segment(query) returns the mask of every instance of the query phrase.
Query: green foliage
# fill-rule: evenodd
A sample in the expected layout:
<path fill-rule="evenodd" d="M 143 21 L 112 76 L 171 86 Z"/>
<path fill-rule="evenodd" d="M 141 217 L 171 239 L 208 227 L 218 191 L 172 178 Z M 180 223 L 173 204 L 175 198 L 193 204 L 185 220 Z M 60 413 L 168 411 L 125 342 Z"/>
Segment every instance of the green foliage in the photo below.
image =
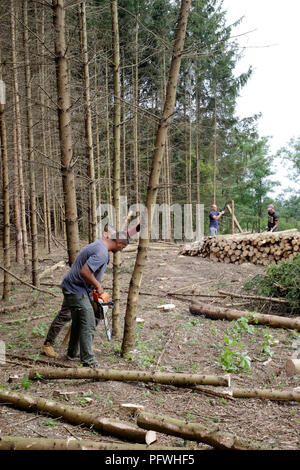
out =
<path fill-rule="evenodd" d="M 248 352 L 240 352 L 229 348 L 225 348 L 220 357 L 220 362 L 222 369 L 228 372 L 239 372 L 243 370 L 251 370 L 251 360 L 247 353 Z"/>
<path fill-rule="evenodd" d="M 31 388 L 32 382 L 33 381 L 29 380 L 25 375 L 21 382 L 18 382 L 15 386 L 14 388 L 16 389 L 20 389 L 22 387 L 27 390 Z"/>
<path fill-rule="evenodd" d="M 295 308 L 300 308 L 300 255 L 292 260 L 283 261 L 279 264 L 272 264 L 266 267 L 263 274 L 257 275 L 244 284 L 245 289 L 254 291 L 256 294 L 271 297 L 276 297 L 283 298 L 289 301 L 290 305 Z"/>
<path fill-rule="evenodd" d="M 261 354 L 264 354 L 270 357 L 274 354 L 273 353 L 271 350 L 271 346 L 277 343 L 274 341 L 273 336 L 269 333 L 268 332 L 264 334 L 265 341 L 262 343 L 261 348 Z"/>
<path fill-rule="evenodd" d="M 254 334 L 254 329 L 252 325 L 249 325 L 247 317 L 242 317 L 235 321 L 234 321 L 223 336 L 223 342 L 226 347 L 224 349 L 221 354 L 219 358 L 219 363 L 223 369 L 227 372 L 238 373 L 244 370 L 251 370 L 251 359 L 246 351 L 242 351 L 243 346 L 240 340 L 239 341 L 239 336 L 243 333 Z"/>

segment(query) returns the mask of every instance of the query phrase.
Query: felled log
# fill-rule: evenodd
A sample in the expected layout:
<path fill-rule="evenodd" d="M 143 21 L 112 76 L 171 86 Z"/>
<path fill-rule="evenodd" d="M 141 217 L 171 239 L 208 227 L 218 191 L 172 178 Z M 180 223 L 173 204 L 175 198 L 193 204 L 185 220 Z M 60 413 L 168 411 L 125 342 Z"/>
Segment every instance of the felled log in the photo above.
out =
<path fill-rule="evenodd" d="M 232 398 L 256 398 L 273 400 L 278 401 L 293 401 L 300 402 L 300 393 L 295 391 L 283 391 L 263 389 L 246 389 L 232 388 Z"/>
<path fill-rule="evenodd" d="M 102 442 L 84 439 L 76 439 L 71 437 L 66 439 L 40 438 L 27 438 L 11 436 L 0 436 L 0 450 L 152 450 L 177 450 L 180 448 L 173 447 L 151 446 L 151 447 L 141 444 L 116 443 Z"/>
<path fill-rule="evenodd" d="M 42 379 L 92 379 L 120 381 L 131 381 L 155 383 L 174 385 L 181 385 L 185 386 L 190 385 L 199 385 L 230 386 L 230 376 L 228 375 L 221 376 L 177 373 L 150 372 L 126 370 L 103 369 L 81 368 L 56 369 L 52 368 L 39 368 L 30 371 L 28 377 L 32 380 L 42 377 Z"/>
<path fill-rule="evenodd" d="M 300 330 L 300 319 L 284 317 L 266 314 L 243 312 L 238 310 L 228 308 L 220 307 L 198 302 L 193 302 L 189 308 L 191 314 L 196 315 L 203 315 L 209 318 L 214 319 L 224 319 L 232 321 L 242 317 L 246 317 L 249 319 L 249 323 L 254 324 L 258 323 L 275 327 L 293 329 Z"/>
<path fill-rule="evenodd" d="M 290 376 L 300 374 L 300 359 L 296 359 L 292 358 L 286 361 L 285 368 L 287 375 Z"/>
<path fill-rule="evenodd" d="M 162 415 L 156 415 L 145 412 L 140 412 L 137 417 L 137 425 L 144 429 L 151 429 L 166 434 L 180 437 L 188 440 L 205 443 L 219 450 L 258 450 L 264 448 L 253 444 L 253 442 L 249 442 L 245 439 L 239 438 L 232 434 L 220 431 L 218 426 L 212 429 L 207 428 L 203 425 L 198 423 L 188 423 L 185 421 Z"/>
<path fill-rule="evenodd" d="M 69 406 L 53 400 L 15 392 L 8 390 L 0 390 L 0 402 L 9 403 L 17 407 L 31 411 L 38 411 L 43 412 L 55 417 L 62 417 L 67 421 L 77 425 L 85 425 L 104 433 L 131 441 L 150 444 L 156 440 L 156 433 L 147 433 L 143 431 L 136 426 L 130 423 L 106 418 L 102 418 L 97 415 L 73 406 Z"/>

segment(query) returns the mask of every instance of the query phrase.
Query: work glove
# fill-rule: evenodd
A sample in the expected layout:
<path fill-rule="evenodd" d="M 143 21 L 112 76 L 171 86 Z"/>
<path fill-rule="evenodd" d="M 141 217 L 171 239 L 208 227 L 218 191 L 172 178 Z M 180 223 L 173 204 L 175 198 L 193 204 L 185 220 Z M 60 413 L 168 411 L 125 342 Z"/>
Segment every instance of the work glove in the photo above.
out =
<path fill-rule="evenodd" d="M 226 211 L 221 211 L 222 216 L 225 212 Z"/>

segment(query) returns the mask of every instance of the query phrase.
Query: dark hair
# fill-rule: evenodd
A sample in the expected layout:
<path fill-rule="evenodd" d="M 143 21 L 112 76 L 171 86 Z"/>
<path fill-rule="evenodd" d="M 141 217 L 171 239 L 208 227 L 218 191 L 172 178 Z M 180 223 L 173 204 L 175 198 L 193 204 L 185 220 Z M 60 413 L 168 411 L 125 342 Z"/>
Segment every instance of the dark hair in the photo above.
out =
<path fill-rule="evenodd" d="M 113 233 L 110 237 L 110 239 L 116 241 L 120 241 L 125 244 L 129 244 L 130 240 L 128 235 L 127 232 L 123 231 Z"/>

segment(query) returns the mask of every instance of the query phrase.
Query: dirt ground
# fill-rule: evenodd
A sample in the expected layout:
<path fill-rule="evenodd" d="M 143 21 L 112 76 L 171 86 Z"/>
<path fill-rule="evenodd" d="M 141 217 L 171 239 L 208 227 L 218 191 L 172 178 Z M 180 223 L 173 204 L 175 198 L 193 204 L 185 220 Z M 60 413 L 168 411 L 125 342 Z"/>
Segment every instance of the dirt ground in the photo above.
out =
<path fill-rule="evenodd" d="M 270 305 L 256 303 L 241 305 L 242 299 L 195 297 L 196 293 L 216 295 L 220 289 L 241 294 L 245 282 L 264 269 L 250 264 L 234 265 L 213 262 L 204 258 L 181 256 L 177 247 L 155 243 L 155 249 L 150 250 L 144 274 L 139 300 L 138 317 L 144 321 L 137 324 L 136 349 L 124 359 L 120 356 L 121 340 L 107 341 L 102 321 L 96 331 L 94 345 L 100 366 L 120 369 L 225 375 L 228 371 L 222 368 L 220 358 L 226 349 L 235 348 L 238 354 L 246 353 L 251 360 L 251 368 L 230 372 L 232 387 L 270 389 L 290 391 L 300 387 L 300 376 L 288 377 L 285 372 L 285 361 L 300 351 L 299 335 L 296 331 L 255 325 L 251 328 L 238 329 L 233 337 L 233 322 L 207 319 L 201 316 L 191 316 L 188 305 L 195 299 L 219 305 L 234 305 L 239 309 L 289 315 L 277 308 L 271 310 Z M 136 417 L 124 413 L 119 405 L 127 402 L 143 405 L 146 411 L 202 424 L 211 429 L 217 427 L 238 437 L 249 439 L 253 444 L 264 445 L 271 449 L 288 450 L 300 449 L 300 403 L 296 402 L 215 396 L 213 392 L 224 392 L 218 387 L 206 386 L 206 392 L 171 386 L 130 382 L 79 380 L 41 380 L 30 382 L 25 379 L 31 366 L 48 365 L 34 361 L 47 359 L 40 351 L 48 329 L 62 302 L 62 295 L 59 287 L 40 286 L 55 293 L 57 297 L 34 291 L 16 281 L 8 304 L 12 305 L 38 299 L 33 307 L 10 313 L 0 313 L 0 338 L 6 345 L 6 362 L 0 365 L 0 387 L 37 396 L 51 398 L 69 405 L 74 405 L 103 417 L 115 418 L 136 423 Z M 31 437 L 80 438 L 113 442 L 123 442 L 118 438 L 101 434 L 84 426 L 75 426 L 60 418 L 54 418 L 41 413 L 27 412 L 0 402 L 0 435 Z M 121 315 L 125 313 L 128 287 L 135 260 L 135 251 L 122 253 L 121 281 L 122 289 Z M 198 449 L 210 449 L 208 445 L 158 433 L 156 445 Z M 66 252 L 58 247 L 51 253 L 41 253 L 40 260 L 40 272 L 60 261 L 66 259 Z M 48 360 L 49 364 L 56 363 L 72 365 L 65 357 L 66 350 L 61 344 L 68 326 L 59 335 L 56 345 L 60 358 Z M 58 269 L 48 277 L 42 278 L 45 283 L 59 284 L 68 267 Z M 108 291 L 112 284 L 112 262 L 104 275 L 103 284 Z M 168 311 L 157 309 L 164 304 L 174 304 L 175 308 Z M 67 396 L 55 397 L 56 390 L 74 393 Z M 234 346 L 226 345 L 226 338 L 233 338 L 239 343 Z M 12 375 L 18 375 L 17 383 L 7 382 Z M 10 269 L 24 277 L 15 265 Z M 263 347 L 269 339 L 269 350 Z M 26 362 L 18 356 L 27 356 Z M 7 323 L 18 318 L 19 322 Z M 193 296 L 175 294 L 195 294 Z M 30 317 L 41 316 L 37 320 Z"/>

